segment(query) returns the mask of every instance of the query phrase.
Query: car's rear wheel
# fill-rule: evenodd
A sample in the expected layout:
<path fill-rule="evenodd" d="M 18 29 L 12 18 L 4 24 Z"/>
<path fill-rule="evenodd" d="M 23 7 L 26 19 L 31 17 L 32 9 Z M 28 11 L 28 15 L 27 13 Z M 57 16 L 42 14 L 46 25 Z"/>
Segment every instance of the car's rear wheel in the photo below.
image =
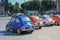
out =
<path fill-rule="evenodd" d="M 7 24 L 6 29 L 6 31 L 10 31 L 10 29 Z"/>
<path fill-rule="evenodd" d="M 21 31 L 18 27 L 17 29 L 17 34 L 20 34 L 21 32 Z"/>
<path fill-rule="evenodd" d="M 60 27 L 60 22 L 59 25 Z"/>

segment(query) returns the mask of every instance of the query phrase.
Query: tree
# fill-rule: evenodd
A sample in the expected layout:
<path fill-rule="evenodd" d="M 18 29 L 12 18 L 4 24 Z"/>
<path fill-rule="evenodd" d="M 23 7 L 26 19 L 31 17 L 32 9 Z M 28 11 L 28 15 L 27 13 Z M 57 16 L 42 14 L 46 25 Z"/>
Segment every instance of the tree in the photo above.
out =
<path fill-rule="evenodd" d="M 4 5 L 5 11 L 8 11 L 8 8 L 9 4 L 8 0 L 5 0 Z"/>
<path fill-rule="evenodd" d="M 22 8 L 28 10 L 39 10 L 40 6 L 40 1 L 35 2 L 37 1 L 28 1 L 30 2 L 26 2 L 22 4 L 21 5 Z"/>
<path fill-rule="evenodd" d="M 46 11 L 56 7 L 56 3 L 55 5 L 54 1 L 50 0 L 48 1 L 42 1 L 41 5 L 43 10 L 45 10 Z"/>
<path fill-rule="evenodd" d="M 15 8 L 15 6 L 10 3 L 9 4 L 9 9 L 10 15 L 13 15 L 15 10 L 14 6 Z"/>
<path fill-rule="evenodd" d="M 17 1 L 15 4 L 15 13 L 19 13 L 20 12 L 19 3 Z"/>
<path fill-rule="evenodd" d="M 31 0 L 34 1 L 40 1 L 38 0 Z"/>

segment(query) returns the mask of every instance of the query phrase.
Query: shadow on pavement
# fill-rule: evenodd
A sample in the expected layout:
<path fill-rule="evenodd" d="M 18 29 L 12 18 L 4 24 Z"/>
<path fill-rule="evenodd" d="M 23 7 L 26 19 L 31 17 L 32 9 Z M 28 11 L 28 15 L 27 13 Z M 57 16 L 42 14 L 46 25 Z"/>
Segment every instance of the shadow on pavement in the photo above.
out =
<path fill-rule="evenodd" d="M 20 35 L 15 32 L 15 33 L 4 31 L 0 31 L 0 36 L 22 36 L 27 35 L 32 33 L 25 32 L 22 32 Z"/>
<path fill-rule="evenodd" d="M 41 30 L 38 28 L 34 29 L 37 30 Z"/>
<path fill-rule="evenodd" d="M 52 26 L 42 26 L 45 27 L 54 27 Z"/>

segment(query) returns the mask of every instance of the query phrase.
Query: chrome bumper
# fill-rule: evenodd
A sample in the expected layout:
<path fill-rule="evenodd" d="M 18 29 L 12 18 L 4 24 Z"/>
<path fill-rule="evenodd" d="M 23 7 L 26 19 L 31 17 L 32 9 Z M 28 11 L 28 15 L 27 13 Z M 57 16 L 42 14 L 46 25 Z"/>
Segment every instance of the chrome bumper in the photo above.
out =
<path fill-rule="evenodd" d="M 31 29 L 33 28 L 29 29 L 23 29 L 20 31 L 31 31 L 36 29 Z"/>

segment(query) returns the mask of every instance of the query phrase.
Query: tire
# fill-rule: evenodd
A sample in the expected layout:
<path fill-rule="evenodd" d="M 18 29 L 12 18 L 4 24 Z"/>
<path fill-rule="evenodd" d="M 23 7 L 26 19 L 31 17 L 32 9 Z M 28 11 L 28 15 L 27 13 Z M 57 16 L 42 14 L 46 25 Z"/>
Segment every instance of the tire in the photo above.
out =
<path fill-rule="evenodd" d="M 30 31 L 27 32 L 32 33 L 34 30 Z"/>
<path fill-rule="evenodd" d="M 52 26 L 53 26 L 53 24 L 49 25 Z"/>
<path fill-rule="evenodd" d="M 41 27 L 40 25 L 39 29 L 43 28 Z"/>
<path fill-rule="evenodd" d="M 60 27 L 60 22 L 59 25 Z"/>
<path fill-rule="evenodd" d="M 17 31 L 17 34 L 21 34 L 21 31 L 18 27 L 16 31 Z"/>
<path fill-rule="evenodd" d="M 42 23 L 45 25 L 43 26 L 47 26 L 46 22 Z"/>
<path fill-rule="evenodd" d="M 11 28 L 10 31 L 11 32 L 13 33 L 14 32 Z"/>
<path fill-rule="evenodd" d="M 10 31 L 10 29 L 8 25 L 6 27 L 6 31 Z"/>
<path fill-rule="evenodd" d="M 59 25 L 58 22 L 55 22 L 55 25 L 58 26 Z"/>

